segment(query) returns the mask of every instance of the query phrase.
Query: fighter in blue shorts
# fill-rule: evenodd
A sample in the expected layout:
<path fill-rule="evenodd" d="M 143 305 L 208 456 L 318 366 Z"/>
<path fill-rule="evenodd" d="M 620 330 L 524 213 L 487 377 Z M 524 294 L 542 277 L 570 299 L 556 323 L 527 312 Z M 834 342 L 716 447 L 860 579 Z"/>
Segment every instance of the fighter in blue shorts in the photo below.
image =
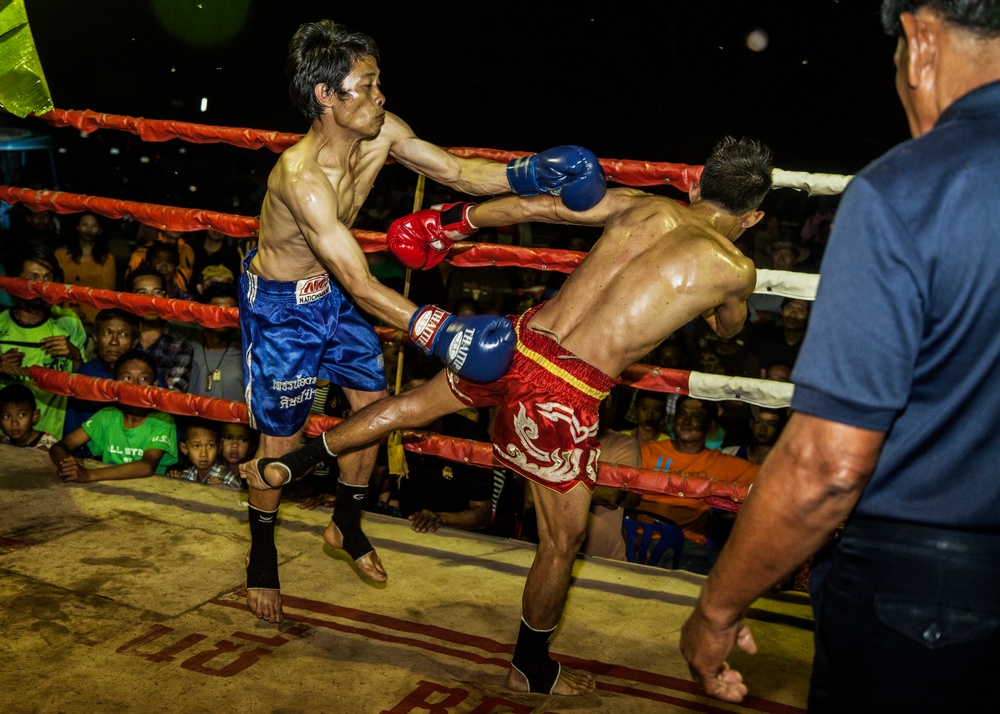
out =
<path fill-rule="evenodd" d="M 458 192 L 475 195 L 515 194 L 551 194 L 572 210 L 586 210 L 602 198 L 607 184 L 599 162 L 592 152 L 577 146 L 561 146 L 505 163 L 484 159 L 461 158 L 418 138 L 400 117 L 385 111 L 380 83 L 379 51 L 372 39 L 326 20 L 302 25 L 292 38 L 286 65 L 292 102 L 312 124 L 301 140 L 283 152 L 269 176 L 261 211 L 258 247 L 245 263 L 240 302 L 247 400 L 251 422 L 262 434 L 255 461 L 264 465 L 297 449 L 318 377 L 341 387 L 353 411 L 388 396 L 378 340 L 362 313 L 396 329 L 409 329 L 412 339 L 470 380 L 486 381 L 503 373 L 509 363 L 512 338 L 509 321 L 499 316 L 454 317 L 431 305 L 421 309 L 371 276 L 365 257 L 350 229 L 385 163 L 392 160 Z M 340 475 L 333 518 L 322 536 L 329 545 L 346 550 L 364 574 L 382 582 L 387 574 L 360 528 L 361 503 L 379 446 L 371 442 L 337 456 Z M 273 528 L 282 490 L 248 474 L 251 545 L 247 568 L 247 602 L 253 614 L 275 623 L 283 620 Z M 442 224 L 443 239 L 426 248 L 418 244 L 394 246 L 404 266 L 425 268 L 444 258 L 449 244 L 476 231 L 462 211 Z"/>
<path fill-rule="evenodd" d="M 360 315 L 351 301 L 324 274 L 292 282 L 272 281 L 256 275 L 249 266 L 257 250 L 251 250 L 244 261 L 244 271 L 240 278 L 240 325 L 244 339 L 245 397 L 251 427 L 270 435 L 285 436 L 297 433 L 303 426 L 309 413 L 318 378 L 336 385 L 364 392 L 380 392 L 386 388 L 383 351 L 372 326 Z"/>

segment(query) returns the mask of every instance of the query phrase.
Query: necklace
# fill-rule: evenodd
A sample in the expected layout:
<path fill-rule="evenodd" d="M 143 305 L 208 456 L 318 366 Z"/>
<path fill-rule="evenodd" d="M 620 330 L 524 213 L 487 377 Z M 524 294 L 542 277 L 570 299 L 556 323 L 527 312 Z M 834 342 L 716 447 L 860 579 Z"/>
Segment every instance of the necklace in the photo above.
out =
<path fill-rule="evenodd" d="M 216 366 L 213 370 L 209 370 L 206 351 L 203 342 L 201 346 L 206 368 L 206 391 L 212 391 L 213 382 L 221 381 L 222 375 L 220 367 L 231 345 L 231 341 L 226 343 L 226 347 Z"/>

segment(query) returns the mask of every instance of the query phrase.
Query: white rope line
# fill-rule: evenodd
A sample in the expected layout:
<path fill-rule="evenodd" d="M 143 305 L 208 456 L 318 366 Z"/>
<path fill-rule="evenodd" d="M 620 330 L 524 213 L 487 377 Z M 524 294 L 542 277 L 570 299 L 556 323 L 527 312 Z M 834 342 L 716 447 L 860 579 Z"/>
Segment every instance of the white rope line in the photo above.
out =
<path fill-rule="evenodd" d="M 775 168 L 772 172 L 772 187 L 777 188 L 789 188 L 807 191 L 811 196 L 818 195 L 825 196 L 842 194 L 848 183 L 853 179 L 853 175 L 842 175 L 822 173 L 814 173 L 791 171 Z"/>
<path fill-rule="evenodd" d="M 756 269 L 757 282 L 753 293 L 776 295 L 783 297 L 814 301 L 817 291 L 820 275 L 813 273 L 803 273 L 762 269 Z"/>
<path fill-rule="evenodd" d="M 714 401 L 727 400 L 737 400 L 762 407 L 773 408 L 788 407 L 791 403 L 794 385 L 789 382 L 712 374 L 690 371 L 688 383 L 688 394 L 692 397 Z"/>

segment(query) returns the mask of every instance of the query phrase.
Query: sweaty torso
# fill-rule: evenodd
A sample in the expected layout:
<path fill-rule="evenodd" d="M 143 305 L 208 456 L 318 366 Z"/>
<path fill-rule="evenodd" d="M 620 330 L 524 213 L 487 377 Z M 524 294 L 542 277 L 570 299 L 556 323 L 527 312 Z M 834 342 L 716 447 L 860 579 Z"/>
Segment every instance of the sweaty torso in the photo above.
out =
<path fill-rule="evenodd" d="M 254 272 L 271 280 L 293 281 L 324 273 L 328 270 L 317 258 L 307 243 L 300 226 L 301 216 L 296 215 L 293 201 L 302 200 L 300 193 L 297 199 L 291 194 L 297 182 L 322 180 L 328 183 L 332 194 L 309 190 L 306 200 L 315 203 L 318 210 L 335 211 L 337 220 L 348 228 L 352 226 L 388 156 L 391 140 L 385 135 L 361 142 L 340 162 L 323 162 L 323 138 L 311 131 L 302 140 L 283 152 L 269 176 L 260 216 L 258 251 L 252 265 Z"/>
<path fill-rule="evenodd" d="M 729 296 L 753 289 L 753 264 L 728 240 L 688 208 L 664 197 L 648 196 L 636 201 L 633 207 L 609 220 L 599 241 L 561 287 L 532 320 L 532 326 L 558 339 L 560 345 L 610 376 L 616 376 L 646 354 L 670 334 L 711 308 L 721 305 Z"/>

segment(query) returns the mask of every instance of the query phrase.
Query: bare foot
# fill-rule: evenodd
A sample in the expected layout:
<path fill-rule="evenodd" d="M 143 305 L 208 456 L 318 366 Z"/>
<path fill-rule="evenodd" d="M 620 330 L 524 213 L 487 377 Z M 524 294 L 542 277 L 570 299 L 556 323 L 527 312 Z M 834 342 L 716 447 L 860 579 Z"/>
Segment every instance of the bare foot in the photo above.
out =
<path fill-rule="evenodd" d="M 376 582 L 386 582 L 388 576 L 375 549 L 355 560 L 355 563 L 362 573 Z M 339 529 L 331 520 L 324 530 L 323 537 L 324 541 L 333 548 L 343 549 L 343 537 Z"/>
<path fill-rule="evenodd" d="M 282 598 L 279 590 L 269 589 L 251 589 L 247 588 L 247 603 L 251 612 L 260 618 L 272 623 L 281 623 L 284 619 L 282 608 Z"/>
<path fill-rule="evenodd" d="M 251 612 L 259 618 L 275 623 L 279 623 L 283 621 L 282 599 L 279 589 L 247 588 L 246 593 L 248 606 Z M 245 557 L 245 563 L 249 564 L 250 552 Z"/>
<path fill-rule="evenodd" d="M 562 667 L 558 678 L 551 693 L 556 695 L 571 696 L 578 696 L 588 694 L 595 690 L 596 684 L 593 676 L 589 673 L 572 670 Z M 528 692 L 528 683 L 524 676 L 512 666 L 506 680 L 506 687 L 514 691 L 523 692 Z"/>
<path fill-rule="evenodd" d="M 285 466 L 274 463 L 267 464 L 262 474 L 258 468 L 259 459 L 252 459 L 240 465 L 239 469 L 241 478 L 245 479 L 250 487 L 260 490 L 270 490 L 282 487 L 290 481 L 290 472 Z"/>

